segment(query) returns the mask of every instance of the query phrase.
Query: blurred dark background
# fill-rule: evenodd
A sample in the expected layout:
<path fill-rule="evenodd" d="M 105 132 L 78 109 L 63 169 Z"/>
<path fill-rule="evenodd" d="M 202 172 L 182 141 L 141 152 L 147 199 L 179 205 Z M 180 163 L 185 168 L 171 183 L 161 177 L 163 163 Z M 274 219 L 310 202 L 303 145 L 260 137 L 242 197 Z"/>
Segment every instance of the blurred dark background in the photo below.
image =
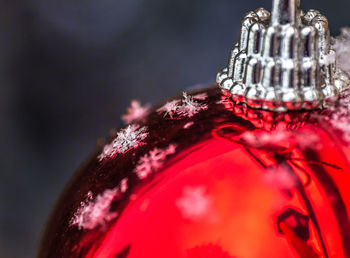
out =
<path fill-rule="evenodd" d="M 211 83 L 214 79 L 217 71 L 225 65 L 229 49 L 237 39 L 240 20 L 247 11 L 260 7 L 271 8 L 271 0 L 99 0 L 47 0 L 7 1 L 0 1 L 0 141 L 1 145 L 0 166 L 0 257 L 35 257 L 37 244 L 45 221 L 59 193 L 82 161 L 94 150 L 97 138 L 108 135 L 109 128 L 119 128 L 122 124 L 120 118 L 133 98 L 155 104 L 193 85 Z M 304 9 L 319 9 L 329 18 L 332 34 L 337 36 L 340 27 L 350 25 L 350 0 L 304 0 Z"/>

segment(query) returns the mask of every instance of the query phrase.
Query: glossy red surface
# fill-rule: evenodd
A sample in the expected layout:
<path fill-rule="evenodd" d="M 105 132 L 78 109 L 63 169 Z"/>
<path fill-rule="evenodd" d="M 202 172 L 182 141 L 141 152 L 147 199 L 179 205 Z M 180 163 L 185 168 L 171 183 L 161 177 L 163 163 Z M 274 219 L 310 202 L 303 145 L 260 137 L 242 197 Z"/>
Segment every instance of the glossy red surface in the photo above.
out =
<path fill-rule="evenodd" d="M 227 101 L 215 87 L 192 94 L 202 96 L 195 101 L 203 105 L 190 116 L 182 110 L 181 116 L 175 111 L 169 115 L 154 111 L 138 124 L 147 128 L 138 143 L 124 152 L 101 158 L 101 148 L 77 174 L 60 198 L 51 216 L 40 248 L 39 257 L 153 257 L 223 258 L 234 257 L 350 257 L 350 186 L 349 148 L 340 131 L 333 128 L 327 120 L 330 114 L 317 112 L 280 114 L 250 110 Z"/>

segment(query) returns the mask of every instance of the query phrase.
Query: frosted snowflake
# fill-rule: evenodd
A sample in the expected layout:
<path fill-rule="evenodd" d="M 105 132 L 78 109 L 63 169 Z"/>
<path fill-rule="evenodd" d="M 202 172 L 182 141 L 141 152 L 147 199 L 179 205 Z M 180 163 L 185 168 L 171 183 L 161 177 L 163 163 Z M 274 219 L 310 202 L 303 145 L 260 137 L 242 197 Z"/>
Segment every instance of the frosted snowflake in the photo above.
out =
<path fill-rule="evenodd" d="M 165 118 L 168 114 L 170 118 L 172 118 L 176 115 L 179 117 L 192 117 L 196 114 L 203 110 L 209 109 L 207 104 L 199 103 L 198 100 L 203 100 L 207 98 L 207 94 L 205 93 L 198 94 L 194 96 L 189 95 L 185 92 L 183 92 L 183 97 L 181 101 L 180 100 L 176 100 L 169 102 L 168 102 L 162 107 L 157 110 L 158 113 L 164 113 Z"/>
<path fill-rule="evenodd" d="M 346 28 L 341 28 L 341 33 L 336 39 L 334 46 L 334 48 L 336 52 L 338 66 L 344 71 L 350 74 L 350 27 Z"/>
<path fill-rule="evenodd" d="M 140 179 L 143 179 L 158 169 L 162 166 L 167 156 L 175 153 L 176 149 L 176 145 L 172 144 L 171 144 L 165 149 L 161 149 L 155 148 L 152 150 L 147 154 L 140 158 L 136 167 L 135 168 L 135 172 Z"/>
<path fill-rule="evenodd" d="M 180 116 L 188 117 L 192 117 L 196 114 L 202 110 L 205 110 L 209 107 L 205 104 L 203 104 L 196 102 L 193 96 L 189 95 L 185 92 L 183 92 L 183 97 L 182 104 L 179 108 L 178 112 Z"/>
<path fill-rule="evenodd" d="M 212 197 L 206 193 L 206 189 L 202 186 L 198 186 L 192 187 L 188 186 L 183 189 L 183 193 L 181 197 L 176 201 L 176 205 L 180 210 L 183 216 L 188 219 L 196 220 L 206 215 L 210 212 L 212 203 Z"/>
<path fill-rule="evenodd" d="M 113 201 L 119 193 L 118 187 L 113 189 L 109 189 L 105 190 L 102 194 L 100 194 L 94 199 L 91 191 L 88 192 L 85 202 L 81 202 L 81 205 L 75 213 L 73 217 L 70 222 L 70 226 L 78 226 L 79 229 L 93 229 L 100 225 L 105 225 L 105 223 L 110 221 L 118 216 L 117 212 L 110 212 L 110 206 Z"/>
<path fill-rule="evenodd" d="M 147 127 L 143 127 L 139 128 L 138 126 L 134 125 L 129 125 L 127 128 L 123 129 L 119 132 L 117 133 L 117 137 L 109 144 L 107 144 L 104 148 L 102 152 L 97 158 L 101 161 L 108 157 L 110 158 L 119 153 L 123 153 L 132 148 L 136 148 L 141 145 L 144 144 L 143 140 L 148 136 Z"/>
<path fill-rule="evenodd" d="M 160 108 L 158 109 L 157 110 L 158 113 L 163 113 L 164 111 L 164 116 L 165 118 L 168 114 L 170 118 L 173 118 L 174 115 L 177 111 L 179 107 L 180 102 L 182 101 L 178 100 L 174 100 L 169 102 L 168 102 Z"/>
<path fill-rule="evenodd" d="M 140 102 L 136 100 L 132 100 L 131 102 L 131 106 L 127 109 L 127 113 L 121 117 L 123 121 L 127 124 L 129 124 L 129 123 L 141 120 L 149 113 L 151 105 L 147 104 L 143 106 L 142 107 Z"/>

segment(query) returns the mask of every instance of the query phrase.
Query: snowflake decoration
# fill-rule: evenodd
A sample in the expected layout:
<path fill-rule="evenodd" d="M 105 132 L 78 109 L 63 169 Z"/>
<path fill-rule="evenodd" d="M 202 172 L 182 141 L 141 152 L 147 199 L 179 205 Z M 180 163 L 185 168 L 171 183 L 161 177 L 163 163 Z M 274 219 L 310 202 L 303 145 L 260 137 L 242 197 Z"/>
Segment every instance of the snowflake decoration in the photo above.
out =
<path fill-rule="evenodd" d="M 104 148 L 102 152 L 97 158 L 101 161 L 108 157 L 110 157 L 110 158 L 119 153 L 124 153 L 128 150 L 132 148 L 136 148 L 141 145 L 144 144 L 143 140 L 148 136 L 147 127 L 143 127 L 139 128 L 138 126 L 134 125 L 129 125 L 127 128 L 123 129 L 119 132 L 117 133 L 117 137 L 109 144 L 107 144 Z"/>
<path fill-rule="evenodd" d="M 79 229 L 93 229 L 99 225 L 104 225 L 108 222 L 117 217 L 117 212 L 110 212 L 110 206 L 120 191 L 117 187 L 113 189 L 109 189 L 105 190 L 102 194 L 97 195 L 94 201 L 93 195 L 91 191 L 88 192 L 85 202 L 81 202 L 81 205 L 75 213 L 73 217 L 70 222 L 70 226 L 78 226 Z"/>
<path fill-rule="evenodd" d="M 181 101 L 179 100 L 172 100 L 174 101 L 167 102 L 165 105 L 158 109 L 157 110 L 158 113 L 163 113 L 164 111 L 164 116 L 165 118 L 168 114 L 170 118 L 173 118 L 174 113 L 175 114 L 179 107 L 179 105 Z"/>
<path fill-rule="evenodd" d="M 182 103 L 184 103 L 180 106 L 178 111 L 180 116 L 188 117 L 192 117 L 196 114 L 202 110 L 206 110 L 208 107 L 207 105 L 203 104 L 201 104 L 195 101 L 195 98 L 185 92 L 183 92 L 183 98 Z"/>
<path fill-rule="evenodd" d="M 198 94 L 194 96 L 189 95 L 185 92 L 183 92 L 183 97 L 181 101 L 179 100 L 174 100 L 170 102 L 168 102 L 163 106 L 156 111 L 159 113 L 164 113 L 165 118 L 168 114 L 170 118 L 173 118 L 175 114 L 179 117 L 192 117 L 196 114 L 203 110 L 204 110 L 208 109 L 208 105 L 200 103 L 196 100 L 204 100 L 207 98 L 207 94 L 205 93 Z"/>
<path fill-rule="evenodd" d="M 127 109 L 127 113 L 121 117 L 123 121 L 127 124 L 137 121 L 142 120 L 148 113 L 149 115 L 150 107 L 152 107 L 148 104 L 144 105 L 146 106 L 141 106 L 141 104 L 140 102 L 136 100 L 132 100 L 131 102 L 131 106 Z"/>
<path fill-rule="evenodd" d="M 210 212 L 212 203 L 213 202 L 212 197 L 206 194 L 206 189 L 202 186 L 190 187 L 188 186 L 183 189 L 183 195 L 176 201 L 176 205 L 179 209 L 184 217 L 188 219 L 196 220 L 206 215 Z"/>
<path fill-rule="evenodd" d="M 176 145 L 172 144 L 171 144 L 165 149 L 161 149 L 155 148 L 152 150 L 147 154 L 140 158 L 139 162 L 135 168 L 135 172 L 140 179 L 144 179 L 145 178 L 150 174 L 160 168 L 163 164 L 167 156 L 175 153 L 176 149 Z"/>
<path fill-rule="evenodd" d="M 111 189 L 106 189 L 103 193 L 98 195 L 97 196 L 94 201 L 93 195 L 91 191 L 88 192 L 86 198 L 84 202 L 81 202 L 81 205 L 74 214 L 73 218 L 69 221 L 71 226 L 78 226 L 79 229 L 93 229 L 99 225 L 105 226 L 105 224 L 118 216 L 117 212 L 110 212 L 110 206 L 113 201 L 119 198 L 121 194 L 126 192 L 128 188 L 128 178 L 123 178 L 118 187 Z"/>

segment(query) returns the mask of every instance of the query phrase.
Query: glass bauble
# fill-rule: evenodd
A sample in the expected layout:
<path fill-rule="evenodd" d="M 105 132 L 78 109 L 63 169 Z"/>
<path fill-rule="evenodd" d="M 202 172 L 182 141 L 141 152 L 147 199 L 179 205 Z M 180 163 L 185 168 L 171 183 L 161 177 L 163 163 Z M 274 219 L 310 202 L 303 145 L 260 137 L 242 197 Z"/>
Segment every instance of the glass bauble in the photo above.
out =
<path fill-rule="evenodd" d="M 346 95 L 336 105 L 323 111 L 295 112 L 280 113 L 250 109 L 231 102 L 216 86 L 176 97 L 145 115 L 135 118 L 131 124 L 117 133 L 89 159 L 72 180 L 59 199 L 48 223 L 39 252 L 39 257 L 60 257 L 173 258 L 290 257 L 350 257 L 350 190 L 349 143 L 350 121 Z"/>

